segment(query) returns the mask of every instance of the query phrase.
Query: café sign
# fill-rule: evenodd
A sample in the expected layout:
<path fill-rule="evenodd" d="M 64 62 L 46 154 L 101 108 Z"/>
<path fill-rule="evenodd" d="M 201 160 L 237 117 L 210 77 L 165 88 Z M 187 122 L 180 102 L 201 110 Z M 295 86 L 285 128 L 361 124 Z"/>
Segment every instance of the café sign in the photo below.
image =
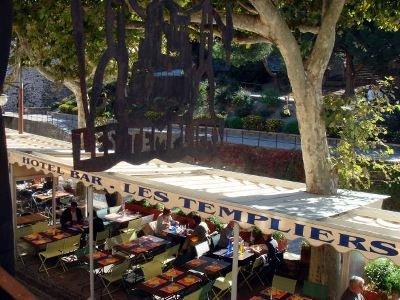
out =
<path fill-rule="evenodd" d="M 112 193 L 117 191 L 125 196 L 129 195 L 136 200 L 147 199 L 153 204 L 162 203 L 168 208 L 179 207 L 187 212 L 196 211 L 204 217 L 217 216 L 227 222 L 234 220 L 239 221 L 242 228 L 249 228 L 254 225 L 259 227 L 265 234 L 274 231 L 281 231 L 290 239 L 302 238 L 306 239 L 313 245 L 329 244 L 339 251 L 344 252 L 351 250 L 359 250 L 368 258 L 383 256 L 390 258 L 396 263 L 400 265 L 400 258 L 399 253 L 400 247 L 399 243 L 376 236 L 371 236 L 354 233 L 345 228 L 336 228 L 332 226 L 326 226 L 323 221 L 309 220 L 287 216 L 278 213 L 262 212 L 254 208 L 224 201 L 210 201 L 170 192 L 167 187 L 161 188 L 154 186 L 145 186 L 137 182 L 123 181 L 116 179 L 111 175 L 107 176 L 72 169 L 66 166 L 38 159 L 30 155 L 14 156 L 12 152 L 10 160 L 24 166 L 45 172 L 81 181 L 87 185 L 91 185 L 100 190 L 105 189 Z"/>

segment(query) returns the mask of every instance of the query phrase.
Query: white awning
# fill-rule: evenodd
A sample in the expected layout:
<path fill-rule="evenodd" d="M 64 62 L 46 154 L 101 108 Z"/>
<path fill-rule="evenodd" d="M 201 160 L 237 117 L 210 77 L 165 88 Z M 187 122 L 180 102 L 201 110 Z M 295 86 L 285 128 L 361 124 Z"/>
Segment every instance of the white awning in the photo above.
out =
<path fill-rule="evenodd" d="M 19 135 L 14 131 L 7 130 L 7 139 L 10 163 L 44 172 L 78 180 L 99 190 L 105 189 L 111 193 L 116 191 L 125 196 L 129 195 L 138 200 L 145 198 L 154 203 L 162 202 L 166 207 L 180 207 L 186 212 L 197 211 L 204 217 L 215 215 L 226 221 L 236 219 L 244 229 L 256 225 L 265 233 L 277 230 L 284 232 L 289 239 L 305 238 L 314 246 L 328 243 L 341 252 L 357 249 L 368 258 L 384 256 L 392 259 L 396 264 L 400 265 L 400 213 L 381 210 L 376 208 L 386 196 L 374 194 L 341 190 L 335 196 L 323 196 L 306 193 L 304 183 L 294 182 L 180 163 L 166 163 L 157 159 L 141 165 L 133 165 L 123 162 L 104 172 L 85 172 L 73 169 L 70 143 L 28 134 Z"/>

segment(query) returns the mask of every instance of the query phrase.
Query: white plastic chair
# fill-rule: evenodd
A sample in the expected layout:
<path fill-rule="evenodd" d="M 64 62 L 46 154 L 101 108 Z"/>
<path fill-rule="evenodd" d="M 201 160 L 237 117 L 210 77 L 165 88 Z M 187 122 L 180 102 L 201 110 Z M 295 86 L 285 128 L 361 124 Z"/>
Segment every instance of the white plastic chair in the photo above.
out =
<path fill-rule="evenodd" d="M 210 249 L 209 245 L 207 241 L 200 243 L 196 245 L 195 244 L 195 249 L 197 257 L 198 258 L 207 253 L 211 250 Z"/>

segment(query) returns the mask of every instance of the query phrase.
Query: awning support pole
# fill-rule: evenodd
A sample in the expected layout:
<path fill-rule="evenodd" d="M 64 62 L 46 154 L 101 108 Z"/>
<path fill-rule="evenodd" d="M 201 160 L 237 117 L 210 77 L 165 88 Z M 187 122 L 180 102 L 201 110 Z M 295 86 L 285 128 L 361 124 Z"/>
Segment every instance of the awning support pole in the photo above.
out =
<path fill-rule="evenodd" d="M 56 198 L 57 180 L 58 178 L 52 174 L 52 224 L 54 229 L 56 226 Z"/>
<path fill-rule="evenodd" d="M 11 196 L 12 204 L 12 213 L 13 211 L 12 220 L 13 229 L 14 243 L 14 253 L 15 259 L 17 256 L 17 247 L 16 234 L 17 224 L 16 220 L 17 214 L 17 209 L 16 205 L 17 201 L 16 192 L 16 182 L 14 176 L 14 168 L 12 164 L 9 164 L 9 180 Z"/>
<path fill-rule="evenodd" d="M 93 187 L 89 186 L 86 193 L 89 219 L 89 246 L 90 268 L 90 300 L 94 300 L 95 299 L 94 290 L 94 272 L 93 251 L 93 244 L 94 246 L 93 237 L 94 239 L 93 232 Z"/>
<path fill-rule="evenodd" d="M 236 222 L 235 221 L 234 228 L 234 237 L 233 254 L 232 275 L 232 281 L 231 296 L 231 300 L 236 300 L 237 298 L 237 292 L 238 274 L 239 270 L 238 266 L 239 246 L 239 232 L 240 228 L 238 223 Z"/>

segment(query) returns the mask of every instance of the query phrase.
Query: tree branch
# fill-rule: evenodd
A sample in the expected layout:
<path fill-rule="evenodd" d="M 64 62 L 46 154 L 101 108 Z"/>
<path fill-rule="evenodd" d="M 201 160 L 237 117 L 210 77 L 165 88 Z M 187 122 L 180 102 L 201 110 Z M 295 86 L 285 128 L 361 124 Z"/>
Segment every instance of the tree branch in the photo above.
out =
<path fill-rule="evenodd" d="M 130 10 L 132 10 L 138 14 L 142 19 L 145 19 L 146 17 L 146 10 L 142 7 L 141 7 L 137 1 L 138 0 L 126 0 L 127 6 L 128 6 Z"/>
<path fill-rule="evenodd" d="M 255 9 L 250 6 L 246 4 L 241 1 L 238 0 L 237 3 L 243 8 L 252 14 L 253 14 L 257 15 L 258 13 Z"/>
<path fill-rule="evenodd" d="M 309 33 L 318 34 L 319 32 L 320 27 L 318 26 L 301 25 L 300 25 L 298 26 L 297 27 L 297 28 L 300 32 L 305 33 Z"/>
<path fill-rule="evenodd" d="M 336 31 L 335 28 L 343 8 L 345 0 L 331 0 L 328 6 L 327 6 L 325 14 L 322 16 L 322 20 L 319 32 L 310 56 L 307 67 L 306 69 L 310 76 L 315 77 L 311 80 L 319 79 L 322 80 L 322 78 L 327 66 L 334 46 L 335 36 Z"/>
<path fill-rule="evenodd" d="M 141 21 L 129 21 L 131 22 L 127 23 L 125 28 L 129 30 L 136 29 L 144 29 L 145 25 L 145 23 Z"/>

